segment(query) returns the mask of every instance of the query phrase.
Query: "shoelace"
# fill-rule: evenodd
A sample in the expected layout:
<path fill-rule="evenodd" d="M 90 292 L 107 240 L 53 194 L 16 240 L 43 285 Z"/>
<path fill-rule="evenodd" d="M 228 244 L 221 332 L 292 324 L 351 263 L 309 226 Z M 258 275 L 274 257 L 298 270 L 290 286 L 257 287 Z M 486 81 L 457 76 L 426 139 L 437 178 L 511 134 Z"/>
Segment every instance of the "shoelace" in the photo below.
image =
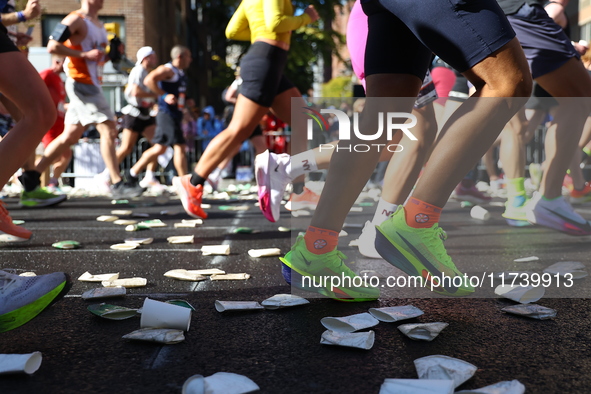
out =
<path fill-rule="evenodd" d="M 0 273 L 0 295 L 4 294 L 16 283 L 16 279 L 8 277 L 7 276 Z"/>
<path fill-rule="evenodd" d="M 443 243 L 447 238 L 447 234 L 442 228 L 435 224 L 429 231 L 430 236 L 425 240 L 426 244 L 431 251 L 435 251 L 437 259 L 446 266 L 451 268 L 455 266 L 452 261 L 447 252 Z"/>

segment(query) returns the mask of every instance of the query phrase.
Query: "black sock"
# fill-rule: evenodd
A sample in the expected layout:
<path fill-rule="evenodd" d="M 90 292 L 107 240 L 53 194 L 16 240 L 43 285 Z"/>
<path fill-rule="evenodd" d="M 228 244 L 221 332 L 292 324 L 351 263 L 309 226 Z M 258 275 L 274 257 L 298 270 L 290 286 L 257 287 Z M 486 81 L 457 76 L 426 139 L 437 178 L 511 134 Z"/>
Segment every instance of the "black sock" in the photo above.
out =
<path fill-rule="evenodd" d="M 19 179 L 23 185 L 25 191 L 30 192 L 34 190 L 41 185 L 40 178 L 41 174 L 34 170 L 23 171 L 23 174 L 19 178 Z"/>
<path fill-rule="evenodd" d="M 293 193 L 298 194 L 304 193 L 303 192 L 305 183 L 303 182 L 296 182 L 298 183 L 293 183 Z"/>
<path fill-rule="evenodd" d="M 200 185 L 204 185 L 206 178 L 204 178 L 199 175 L 195 172 L 193 171 L 191 174 L 191 176 L 190 183 L 194 186 Z"/>

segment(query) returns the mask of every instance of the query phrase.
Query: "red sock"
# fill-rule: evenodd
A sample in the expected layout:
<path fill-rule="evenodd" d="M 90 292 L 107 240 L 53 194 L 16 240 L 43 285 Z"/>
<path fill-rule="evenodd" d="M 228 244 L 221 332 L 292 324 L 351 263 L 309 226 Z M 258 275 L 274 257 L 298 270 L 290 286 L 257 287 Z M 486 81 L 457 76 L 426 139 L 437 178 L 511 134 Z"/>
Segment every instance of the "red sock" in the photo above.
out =
<path fill-rule="evenodd" d="M 304 236 L 305 243 L 308 250 L 309 251 L 315 254 L 322 254 L 327 253 L 335 249 L 338 244 L 338 237 L 339 233 L 331 230 L 323 229 L 311 226 L 309 226 Z"/>
<path fill-rule="evenodd" d="M 429 228 L 439 221 L 442 209 L 443 208 L 438 207 L 415 198 L 411 197 L 405 205 L 404 208 L 406 216 L 406 222 L 409 227 L 418 228 Z"/>

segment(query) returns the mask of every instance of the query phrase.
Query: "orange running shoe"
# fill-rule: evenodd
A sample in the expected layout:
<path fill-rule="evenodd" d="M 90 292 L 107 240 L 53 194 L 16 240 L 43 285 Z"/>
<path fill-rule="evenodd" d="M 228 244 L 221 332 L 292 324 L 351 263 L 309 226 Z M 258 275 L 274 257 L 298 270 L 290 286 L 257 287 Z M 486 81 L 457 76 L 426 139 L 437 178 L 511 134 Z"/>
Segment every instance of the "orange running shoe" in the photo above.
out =
<path fill-rule="evenodd" d="M 570 200 L 571 204 L 581 204 L 586 203 L 591 201 L 591 185 L 586 182 L 582 190 L 576 190 L 574 187 L 570 188 Z"/>
<path fill-rule="evenodd" d="M 0 242 L 23 242 L 28 240 L 31 238 L 32 232 L 14 224 L 3 202 L 0 202 Z"/>
<path fill-rule="evenodd" d="M 320 196 L 312 191 L 305 186 L 302 193 L 298 195 L 292 192 L 289 204 L 286 204 L 286 209 L 291 211 L 295 211 L 305 209 L 315 210 L 319 200 Z"/>
<path fill-rule="evenodd" d="M 187 214 L 195 218 L 207 218 L 207 214 L 201 207 L 203 191 L 203 186 L 201 185 L 193 186 L 190 181 L 191 177 L 191 173 L 183 176 L 173 178 L 172 182 L 181 200 L 183 206 Z"/>

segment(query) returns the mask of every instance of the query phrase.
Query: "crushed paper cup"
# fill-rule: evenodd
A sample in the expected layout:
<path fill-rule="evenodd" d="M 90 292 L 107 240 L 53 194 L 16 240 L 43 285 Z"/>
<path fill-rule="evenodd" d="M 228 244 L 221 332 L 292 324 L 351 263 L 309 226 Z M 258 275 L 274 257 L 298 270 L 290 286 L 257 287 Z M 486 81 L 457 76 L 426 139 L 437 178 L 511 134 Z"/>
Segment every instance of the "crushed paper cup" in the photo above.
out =
<path fill-rule="evenodd" d="M 182 330 L 174 329 L 150 328 L 144 328 L 132 332 L 123 336 L 122 338 L 126 339 L 150 342 L 158 343 L 163 344 L 176 344 L 181 342 L 185 340 L 184 334 Z"/>
<path fill-rule="evenodd" d="M 509 285 L 500 285 L 495 288 L 494 292 L 496 294 L 520 303 L 525 304 L 537 301 L 543 297 L 545 293 L 545 287 L 523 286 L 517 285 L 513 286 Z"/>
<path fill-rule="evenodd" d="M 230 253 L 230 245 L 203 245 L 201 248 L 203 255 L 229 255 Z"/>
<path fill-rule="evenodd" d="M 261 305 L 266 309 L 273 310 L 290 307 L 307 304 L 310 302 L 304 298 L 300 297 L 296 295 L 288 294 L 277 294 L 261 302 Z"/>
<path fill-rule="evenodd" d="M 233 311 L 256 310 L 261 310 L 266 309 L 262 305 L 255 301 L 223 301 L 215 300 L 215 307 L 218 312 Z"/>
<path fill-rule="evenodd" d="M 128 238 L 123 241 L 126 243 L 134 243 L 144 245 L 150 244 L 152 243 L 154 239 L 152 238 Z"/>
<path fill-rule="evenodd" d="M 260 390 L 260 388 L 257 384 L 247 377 L 239 374 L 223 372 L 219 372 L 206 378 L 201 375 L 195 375 L 186 380 L 182 389 L 182 394 L 244 394 L 254 392 Z"/>
<path fill-rule="evenodd" d="M 0 375 L 7 374 L 25 373 L 31 375 L 39 369 L 42 361 L 42 356 L 41 352 L 35 352 L 28 354 L 0 354 Z"/>
<path fill-rule="evenodd" d="M 142 315 L 140 323 L 140 328 L 165 328 L 189 331 L 191 320 L 191 309 L 184 307 L 154 300 L 146 298 L 142 308 Z"/>
<path fill-rule="evenodd" d="M 218 274 L 212 275 L 210 276 L 210 280 L 246 280 L 250 278 L 250 274 L 244 273 L 231 273 L 229 274 Z"/>
<path fill-rule="evenodd" d="M 375 332 L 371 330 L 367 332 L 361 332 L 357 333 L 353 332 L 336 332 L 329 330 L 327 330 L 322 334 L 320 344 L 341 346 L 357 348 L 367 350 L 371 349 L 375 340 Z"/>
<path fill-rule="evenodd" d="M 240 227 L 233 230 L 233 233 L 238 234 L 251 234 L 259 232 L 249 227 Z"/>
<path fill-rule="evenodd" d="M 121 287 L 130 288 L 141 287 L 146 286 L 147 282 L 147 278 L 136 277 L 131 278 L 125 278 L 117 279 L 110 281 L 105 281 L 101 282 L 104 287 Z"/>
<path fill-rule="evenodd" d="M 106 319 L 113 320 L 122 320 L 137 316 L 138 314 L 138 310 L 119 306 L 102 303 L 103 304 L 94 304 L 87 307 L 88 310 L 95 315 Z"/>
<path fill-rule="evenodd" d="M 32 272 L 24 272 L 20 274 L 19 275 L 19 276 L 24 277 L 33 277 L 37 276 L 36 273 Z"/>
<path fill-rule="evenodd" d="M 514 262 L 528 262 L 539 261 L 539 257 L 535 256 L 529 256 L 531 257 L 526 257 L 522 258 L 514 259 Z"/>
<path fill-rule="evenodd" d="M 196 274 L 187 270 L 181 269 L 171 270 L 166 272 L 163 276 L 169 277 L 174 279 L 190 281 L 201 281 L 207 279 L 206 275 Z"/>
<path fill-rule="evenodd" d="M 112 222 L 117 225 L 126 225 L 124 226 L 136 224 L 137 222 L 136 220 L 128 219 L 119 219 Z"/>
<path fill-rule="evenodd" d="M 248 252 L 249 256 L 257 258 L 261 257 L 265 257 L 280 256 L 282 251 L 278 248 L 267 248 L 265 249 L 250 249 Z"/>
<path fill-rule="evenodd" d="M 484 221 L 490 220 L 491 216 L 489 212 L 489 211 L 482 207 L 478 205 L 476 205 L 470 210 L 470 214 L 472 218 Z"/>
<path fill-rule="evenodd" d="M 81 295 L 81 298 L 87 300 L 94 299 L 107 298 L 120 297 L 126 295 L 126 287 L 109 287 L 107 288 L 98 288 L 87 291 Z"/>
<path fill-rule="evenodd" d="M 119 216 L 127 216 L 132 215 L 132 211 L 130 210 L 112 210 L 111 213 L 112 215 Z"/>
<path fill-rule="evenodd" d="M 187 244 L 194 243 L 194 239 L 195 237 L 196 236 L 193 235 L 189 236 L 172 236 L 167 238 L 167 241 L 172 244 Z"/>
<path fill-rule="evenodd" d="M 469 363 L 459 359 L 441 355 L 432 355 L 414 360 L 414 363 L 419 379 L 436 379 L 453 380 L 455 389 L 473 376 L 477 369 L 477 367 Z"/>
<path fill-rule="evenodd" d="M 454 394 L 454 383 L 452 380 L 432 379 L 391 379 L 387 378 L 381 386 L 379 394 Z"/>
<path fill-rule="evenodd" d="M 140 222 L 138 225 L 142 225 L 146 226 L 150 228 L 154 228 L 167 227 L 167 225 L 159 219 L 154 219 L 152 220 L 148 220 Z"/>
<path fill-rule="evenodd" d="M 95 282 L 110 281 L 118 279 L 119 275 L 119 273 L 114 273 L 100 274 L 94 275 L 90 274 L 88 271 L 84 273 L 78 278 L 78 281 L 91 282 Z"/>
<path fill-rule="evenodd" d="M 421 310 L 411 305 L 407 305 L 405 306 L 400 306 L 377 308 L 370 308 L 369 311 L 370 314 L 377 319 L 383 322 L 395 322 L 408 319 L 414 318 L 422 315 L 425 313 Z"/>
<path fill-rule="evenodd" d="M 455 393 L 472 394 L 524 394 L 526 390 L 523 384 L 517 380 L 513 380 L 511 381 L 504 381 L 491 385 L 477 389 L 471 390 L 463 390 Z"/>
<path fill-rule="evenodd" d="M 151 228 L 151 227 L 148 226 L 141 223 L 137 223 L 139 224 L 129 225 L 125 227 L 125 231 L 130 232 L 145 230 L 147 230 Z"/>
<path fill-rule="evenodd" d="M 403 324 L 397 327 L 401 332 L 410 338 L 416 340 L 432 341 L 440 332 L 448 326 L 448 323 L 438 322 L 432 323 L 407 324 Z"/>
<path fill-rule="evenodd" d="M 557 313 L 556 310 L 550 308 L 535 304 L 520 304 L 516 305 L 513 305 L 502 308 L 501 311 L 512 314 L 518 315 L 535 319 L 542 320 L 551 319 L 555 317 Z"/>
<path fill-rule="evenodd" d="M 67 249 L 65 250 L 73 249 L 77 249 L 81 247 L 81 245 L 79 242 L 72 240 L 66 240 L 64 241 L 60 241 L 52 244 L 52 247 L 59 249 Z"/>
<path fill-rule="evenodd" d="M 181 223 L 188 224 L 200 225 L 203 224 L 203 220 L 201 219 L 182 219 Z"/>
<path fill-rule="evenodd" d="M 226 274 L 226 272 L 222 270 L 216 268 L 212 268 L 210 269 L 188 270 L 188 272 L 200 275 L 206 275 L 204 276 L 213 275 L 222 275 Z"/>
<path fill-rule="evenodd" d="M 140 244 L 136 243 L 118 243 L 120 244 L 115 244 L 110 246 L 110 249 L 117 250 L 133 250 L 138 248 Z"/>
<path fill-rule="evenodd" d="M 177 228 L 194 228 L 198 226 L 196 225 L 200 225 L 203 223 L 201 219 L 196 219 L 194 220 L 183 220 L 182 222 L 178 223 L 174 223 L 174 227 Z"/>
<path fill-rule="evenodd" d="M 119 219 L 119 217 L 111 215 L 102 215 L 96 218 L 97 221 L 106 222 L 113 222 Z"/>
<path fill-rule="evenodd" d="M 543 270 L 544 273 L 557 274 L 562 277 L 564 277 L 568 274 L 572 274 L 572 279 L 580 279 L 589 275 L 585 270 L 585 265 L 580 262 L 568 261 L 563 262 L 558 262 L 550 266 Z"/>
<path fill-rule="evenodd" d="M 380 322 L 370 314 L 366 312 L 365 313 L 361 313 L 343 317 L 326 317 L 320 320 L 322 325 L 329 330 L 337 332 L 352 332 L 376 326 Z"/>

